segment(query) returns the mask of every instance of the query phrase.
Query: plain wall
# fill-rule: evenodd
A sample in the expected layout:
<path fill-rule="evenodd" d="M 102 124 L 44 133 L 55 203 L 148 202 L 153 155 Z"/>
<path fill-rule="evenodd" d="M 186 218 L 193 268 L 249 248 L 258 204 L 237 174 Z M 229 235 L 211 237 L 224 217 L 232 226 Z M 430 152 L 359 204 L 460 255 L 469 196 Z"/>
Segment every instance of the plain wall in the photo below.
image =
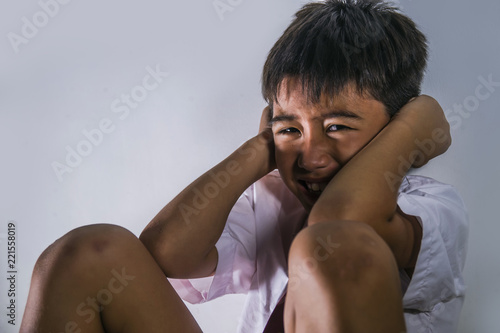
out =
<path fill-rule="evenodd" d="M 73 228 L 92 223 L 112 223 L 121 225 L 138 234 L 157 212 L 189 183 L 256 133 L 261 110 L 265 105 L 260 94 L 260 74 L 267 53 L 304 1 L 269 0 L 119 1 L 70 1 L 57 7 L 40 5 L 54 0 L 12 2 L 3 0 L 0 5 L 0 108 L 0 145 L 2 155 L 0 169 L 0 330 L 7 333 L 18 331 L 29 288 L 32 269 L 39 254 L 52 242 Z M 482 78 L 500 82 L 499 52 L 500 48 L 500 1 L 400 0 L 403 11 L 414 19 L 428 37 L 431 51 L 423 91 L 439 100 L 452 124 L 453 145 L 448 152 L 417 172 L 456 185 L 469 209 L 471 222 L 469 252 L 465 272 L 468 292 L 460 323 L 460 332 L 495 332 L 500 326 L 500 296 L 497 278 L 500 274 L 498 237 L 500 226 L 496 217 L 499 159 L 497 147 L 499 119 L 500 84 L 492 86 L 490 91 L 479 88 Z M 205 332 L 234 332 L 244 296 L 229 296 L 207 304 L 190 307 Z M 6 236 L 9 221 L 16 222 L 16 326 L 9 325 L 5 314 L 8 300 Z M 144 96 L 139 96 L 145 75 L 156 69 L 169 74 L 158 78 L 159 83 Z M 141 101 L 127 111 L 121 97 L 134 91 Z M 79 150 L 85 154 L 81 160 L 71 157 L 72 166 L 62 170 L 70 150 Z M 99 125 L 109 133 L 94 137 L 95 144 L 88 145 L 85 133 L 95 133 Z M 24 27 L 34 20 L 40 26 L 35 30 Z"/>

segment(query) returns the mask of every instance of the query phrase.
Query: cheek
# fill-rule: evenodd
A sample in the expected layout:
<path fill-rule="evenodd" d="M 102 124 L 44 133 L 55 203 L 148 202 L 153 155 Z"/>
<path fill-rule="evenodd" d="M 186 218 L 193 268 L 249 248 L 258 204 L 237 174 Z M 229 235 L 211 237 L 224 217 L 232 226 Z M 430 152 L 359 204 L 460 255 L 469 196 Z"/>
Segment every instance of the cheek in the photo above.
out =
<path fill-rule="evenodd" d="M 294 170 L 296 170 L 297 153 L 292 149 L 286 149 L 283 147 L 275 147 L 275 154 L 276 166 L 284 183 L 289 190 L 297 196 L 299 192 L 297 188 L 297 184 L 295 182 Z"/>
<path fill-rule="evenodd" d="M 345 164 L 348 161 L 361 149 L 363 145 L 359 138 L 359 137 L 352 136 L 348 137 L 342 139 L 341 141 L 337 142 L 336 149 L 336 158 L 341 164 Z"/>
<path fill-rule="evenodd" d="M 285 174 L 289 174 L 292 172 L 294 164 L 296 160 L 297 155 L 293 148 L 289 145 L 282 145 L 280 144 L 275 146 L 275 156 L 276 164 L 281 173 Z"/>
<path fill-rule="evenodd" d="M 367 144 L 368 144 L 373 137 L 370 135 L 351 135 L 340 140 L 342 141 L 337 142 L 337 159 L 342 165 L 346 163 L 355 155 Z"/>

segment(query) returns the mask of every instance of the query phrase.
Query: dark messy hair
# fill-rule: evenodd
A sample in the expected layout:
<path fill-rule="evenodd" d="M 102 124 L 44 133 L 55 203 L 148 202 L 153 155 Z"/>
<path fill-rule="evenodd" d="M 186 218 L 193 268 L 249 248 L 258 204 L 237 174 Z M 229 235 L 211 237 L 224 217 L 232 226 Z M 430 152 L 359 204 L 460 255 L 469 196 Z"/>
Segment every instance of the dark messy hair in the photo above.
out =
<path fill-rule="evenodd" d="M 385 105 L 387 111 L 391 117 L 411 98 L 420 95 L 420 87 L 427 60 L 427 39 L 417 28 L 412 20 L 398 11 L 398 9 L 380 1 L 358 0 L 327 0 L 323 2 L 307 4 L 296 13 L 296 17 L 270 51 L 263 70 L 262 83 L 262 91 L 264 98 L 271 107 L 276 102 L 280 87 L 284 79 L 295 78 L 300 82 L 309 102 L 318 103 L 321 95 L 334 96 L 342 91 L 349 84 L 354 83 L 358 93 L 367 94 Z"/>

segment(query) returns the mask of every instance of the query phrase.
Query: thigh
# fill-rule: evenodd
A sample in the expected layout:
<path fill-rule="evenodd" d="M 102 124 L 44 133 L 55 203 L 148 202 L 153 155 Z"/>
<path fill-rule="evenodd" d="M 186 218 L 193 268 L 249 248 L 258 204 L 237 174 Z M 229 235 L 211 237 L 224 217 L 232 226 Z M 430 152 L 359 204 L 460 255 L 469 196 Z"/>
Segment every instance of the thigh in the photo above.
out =
<path fill-rule="evenodd" d="M 21 332 L 36 331 L 44 332 L 69 330 L 87 332 L 163 332 L 167 331 L 180 332 L 201 332 L 200 328 L 155 261 L 137 237 L 126 229 L 112 225 L 92 225 L 73 230 L 52 244 L 40 257 L 35 267 Z"/>

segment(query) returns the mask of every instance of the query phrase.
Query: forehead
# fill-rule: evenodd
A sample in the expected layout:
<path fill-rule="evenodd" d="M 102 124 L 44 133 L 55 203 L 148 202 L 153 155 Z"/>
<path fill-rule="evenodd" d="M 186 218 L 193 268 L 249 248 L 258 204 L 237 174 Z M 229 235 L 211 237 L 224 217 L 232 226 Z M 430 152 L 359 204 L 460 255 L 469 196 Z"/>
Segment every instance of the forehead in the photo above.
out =
<path fill-rule="evenodd" d="M 300 82 L 294 79 L 285 79 L 281 84 L 278 93 L 276 101 L 273 106 L 273 116 L 286 114 L 301 115 L 318 115 L 339 111 L 363 118 L 374 116 L 380 116 L 386 113 L 385 106 L 380 102 L 374 99 L 367 93 L 360 94 L 354 85 L 349 84 L 337 94 L 330 96 L 322 94 L 318 102 L 312 102 L 307 93 Z"/>

